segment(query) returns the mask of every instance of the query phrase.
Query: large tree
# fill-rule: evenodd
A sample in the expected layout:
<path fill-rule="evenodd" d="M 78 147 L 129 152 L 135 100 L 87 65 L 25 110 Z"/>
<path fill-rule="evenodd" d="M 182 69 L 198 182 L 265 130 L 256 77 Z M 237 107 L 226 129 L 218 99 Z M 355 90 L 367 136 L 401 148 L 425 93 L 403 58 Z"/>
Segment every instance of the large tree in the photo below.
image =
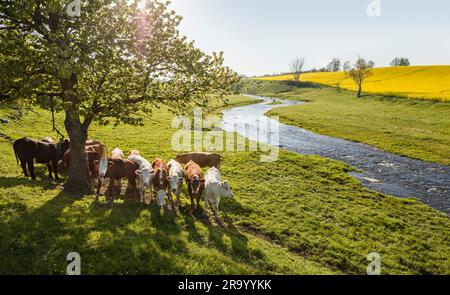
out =
<path fill-rule="evenodd" d="M 358 98 L 361 97 L 362 90 L 362 86 L 366 78 L 367 78 L 373 75 L 372 66 L 373 68 L 372 62 L 366 62 L 366 60 L 362 58 L 358 58 L 358 59 L 353 67 L 347 72 L 346 71 L 346 76 L 354 81 L 358 88 L 357 95 Z"/>
<path fill-rule="evenodd" d="M 18 103 L 35 103 L 48 106 L 50 102 L 55 110 L 65 113 L 64 125 L 71 142 L 72 159 L 65 187 L 66 191 L 82 195 L 91 193 L 87 172 L 87 158 L 84 147 L 90 125 L 95 121 L 101 124 L 116 123 L 140 124 L 144 113 L 150 112 L 152 107 L 164 104 L 179 112 L 186 112 L 196 106 L 207 107 L 210 100 L 230 93 L 233 85 L 238 79 L 237 75 L 223 65 L 222 53 L 206 55 L 180 34 L 177 28 L 182 18 L 168 8 L 169 2 L 163 3 L 148 0 L 140 3 L 128 0 L 73 1 L 71 5 L 80 3 L 80 15 L 75 15 L 66 9 L 69 2 L 65 0 L 1 1 L 0 9 L 0 98 Z"/>

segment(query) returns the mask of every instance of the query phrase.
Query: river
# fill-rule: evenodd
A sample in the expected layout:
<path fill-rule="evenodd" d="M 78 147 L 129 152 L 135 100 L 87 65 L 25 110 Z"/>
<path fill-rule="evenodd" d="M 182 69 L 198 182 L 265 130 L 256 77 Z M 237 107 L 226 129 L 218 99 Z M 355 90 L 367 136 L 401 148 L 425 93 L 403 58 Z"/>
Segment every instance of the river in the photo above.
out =
<path fill-rule="evenodd" d="M 364 186 L 377 191 L 399 197 L 414 197 L 434 208 L 450 214 L 450 167 L 409 158 L 393 154 L 368 145 L 314 133 L 296 126 L 286 125 L 267 118 L 264 114 L 273 108 L 304 103 L 303 102 L 282 100 L 277 99 L 281 104 L 270 104 L 274 99 L 258 96 L 251 96 L 264 101 L 260 103 L 223 110 L 223 128 L 227 131 L 235 131 L 253 140 L 258 140 L 264 143 L 271 144 L 270 140 L 259 137 L 255 134 L 268 133 L 275 133 L 279 147 L 295 152 L 309 155 L 313 154 L 345 162 L 362 171 L 357 173 L 353 172 L 349 173 L 358 179 Z M 267 125 L 259 122 L 268 122 L 277 127 L 266 131 Z"/>

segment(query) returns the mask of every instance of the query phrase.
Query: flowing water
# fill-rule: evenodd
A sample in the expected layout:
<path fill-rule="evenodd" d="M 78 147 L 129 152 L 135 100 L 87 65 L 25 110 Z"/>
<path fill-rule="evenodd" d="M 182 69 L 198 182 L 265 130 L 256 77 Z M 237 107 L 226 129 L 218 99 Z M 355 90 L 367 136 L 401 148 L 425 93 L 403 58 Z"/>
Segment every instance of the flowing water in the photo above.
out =
<path fill-rule="evenodd" d="M 415 197 L 427 204 L 439 210 L 450 213 L 450 167 L 408 158 L 383 151 L 368 145 L 318 134 L 309 131 L 298 127 L 282 124 L 263 115 L 273 108 L 304 103 L 297 101 L 278 100 L 281 104 L 271 105 L 272 99 L 264 97 L 251 96 L 263 100 L 264 102 L 256 104 L 228 109 L 223 112 L 223 128 L 227 131 L 235 131 L 247 138 L 269 144 L 279 141 L 278 145 L 282 148 L 302 154 L 312 154 L 330 158 L 350 164 L 363 172 L 355 172 L 349 173 L 355 177 L 365 186 L 380 192 L 400 197 Z M 271 136 L 258 136 L 258 134 L 270 134 Z"/>

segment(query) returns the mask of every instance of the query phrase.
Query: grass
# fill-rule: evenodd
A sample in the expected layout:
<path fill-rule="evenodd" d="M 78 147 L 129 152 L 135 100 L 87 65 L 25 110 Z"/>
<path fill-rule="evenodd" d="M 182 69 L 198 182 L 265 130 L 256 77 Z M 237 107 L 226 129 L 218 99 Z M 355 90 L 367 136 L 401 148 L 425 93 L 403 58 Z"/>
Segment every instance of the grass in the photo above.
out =
<path fill-rule="evenodd" d="M 224 153 L 223 178 L 229 180 L 237 197 L 221 201 L 220 214 L 225 224 L 224 228 L 194 217 L 183 210 L 179 212 L 166 211 L 129 201 L 119 200 L 110 206 L 101 198 L 101 204 L 93 204 L 94 196 L 77 199 L 61 192 L 61 183 L 46 179 L 44 166 L 39 165 L 37 182 L 25 179 L 15 161 L 10 141 L 3 136 L 0 144 L 0 274 L 60 274 L 65 272 L 67 252 L 75 251 L 81 254 L 82 274 L 308 274 L 365 273 L 367 264 L 366 255 L 374 250 L 382 255 L 382 273 L 450 274 L 449 254 L 450 247 L 449 234 L 450 222 L 449 217 L 413 199 L 400 199 L 367 190 L 346 173 L 352 168 L 338 162 L 314 156 L 307 156 L 281 151 L 279 161 L 272 163 L 260 163 L 259 152 Z M 172 115 L 162 108 L 146 119 L 144 126 L 93 126 L 89 137 L 101 140 L 110 147 L 118 146 L 125 150 L 137 148 L 148 158 L 162 157 L 169 160 L 176 152 L 171 149 L 170 140 L 175 130 L 170 128 Z M 0 127 L 3 134 L 14 139 L 26 135 L 40 138 L 50 134 L 49 113 L 37 108 L 22 115 L 22 120 L 14 120 Z M 3 107 L 2 115 L 15 111 Z M 188 198 L 184 195 L 182 205 L 188 205 Z"/>
<path fill-rule="evenodd" d="M 407 67 L 393 67 L 377 68 L 373 69 L 373 75 L 365 80 L 363 87 L 363 91 L 370 93 L 393 96 L 406 97 L 414 99 L 437 100 L 446 101 L 450 101 L 450 66 L 411 66 Z M 335 87 L 338 86 L 344 89 L 353 90 L 357 90 L 357 87 L 351 79 L 347 79 L 344 72 L 320 72 L 318 73 L 306 73 L 301 75 L 301 80 L 307 82 L 311 82 Z M 278 76 L 266 77 L 258 78 L 262 80 L 272 80 L 281 81 L 292 80 L 292 75 L 282 75 Z"/>
<path fill-rule="evenodd" d="M 310 101 L 307 104 L 277 108 L 270 111 L 271 115 L 279 116 L 284 123 L 295 125 L 319 133 L 365 143 L 387 151 L 417 159 L 450 165 L 450 103 L 446 102 L 422 101 L 397 98 L 390 98 L 385 96 L 367 95 L 358 99 L 353 92 L 303 83 L 298 84 L 287 81 L 258 81 L 254 80 L 249 82 L 249 92 L 256 94 L 286 99 Z"/>

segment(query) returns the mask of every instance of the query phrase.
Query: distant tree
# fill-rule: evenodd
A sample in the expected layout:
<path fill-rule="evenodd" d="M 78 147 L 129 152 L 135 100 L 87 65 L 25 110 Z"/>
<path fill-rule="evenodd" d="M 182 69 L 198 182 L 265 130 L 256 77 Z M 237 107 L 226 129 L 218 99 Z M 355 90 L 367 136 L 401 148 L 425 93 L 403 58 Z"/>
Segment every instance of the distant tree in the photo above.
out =
<path fill-rule="evenodd" d="M 357 97 L 361 97 L 362 87 L 363 83 L 366 78 L 371 76 L 373 75 L 372 68 L 369 63 L 371 62 L 367 62 L 362 58 L 358 58 L 358 59 L 355 64 L 347 73 L 347 77 L 352 79 L 354 81 L 358 88 Z"/>
<path fill-rule="evenodd" d="M 335 72 L 340 71 L 341 63 L 341 61 L 339 59 L 335 58 L 333 58 L 331 62 L 327 65 L 327 70 L 331 72 Z"/>
<path fill-rule="evenodd" d="M 374 68 L 375 67 L 375 63 L 372 61 L 368 61 L 367 64 L 369 68 Z"/>
<path fill-rule="evenodd" d="M 408 58 L 400 57 L 395 57 L 397 58 L 393 59 L 390 65 L 395 67 L 398 66 L 409 66 L 410 64 L 410 62 Z"/>
<path fill-rule="evenodd" d="M 347 72 L 351 70 L 352 66 L 350 62 L 348 61 L 346 61 L 343 65 L 343 71 Z"/>
<path fill-rule="evenodd" d="M 289 65 L 291 74 L 293 75 L 294 81 L 299 81 L 300 79 L 300 75 L 302 72 L 303 67 L 305 62 L 305 60 L 303 57 L 299 57 L 292 60 Z"/>

